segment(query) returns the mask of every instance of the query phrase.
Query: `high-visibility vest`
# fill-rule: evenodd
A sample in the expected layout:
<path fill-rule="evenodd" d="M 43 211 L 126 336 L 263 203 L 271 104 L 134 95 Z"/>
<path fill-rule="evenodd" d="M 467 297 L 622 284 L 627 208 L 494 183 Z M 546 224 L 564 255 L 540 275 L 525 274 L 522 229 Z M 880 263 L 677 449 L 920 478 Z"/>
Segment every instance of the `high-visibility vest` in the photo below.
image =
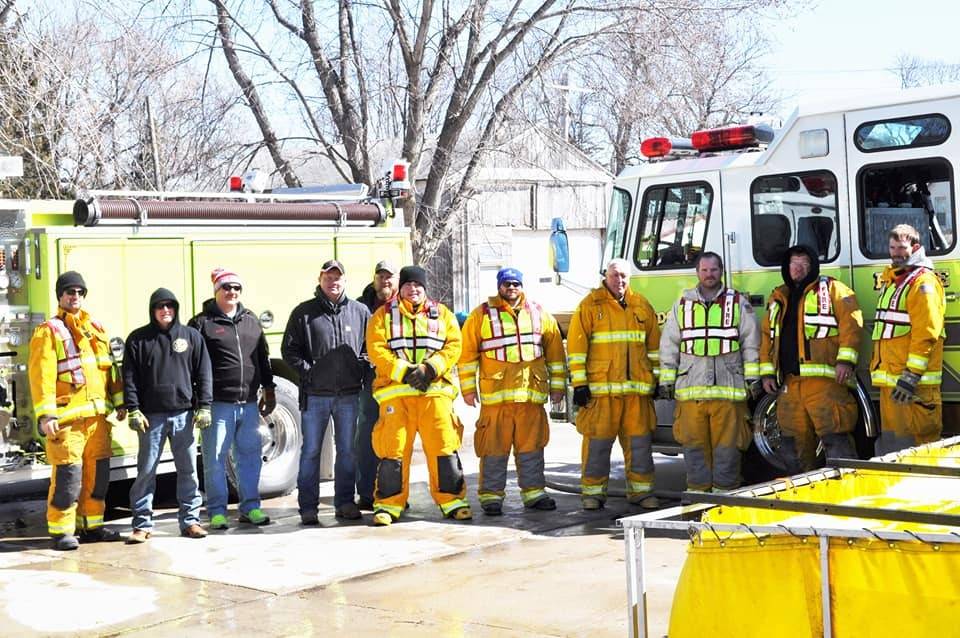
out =
<path fill-rule="evenodd" d="M 872 336 L 873 340 L 889 339 L 904 336 L 910 333 L 911 329 L 910 317 L 905 306 L 910 288 L 916 279 L 929 269 L 922 267 L 918 267 L 908 274 L 899 285 L 887 285 L 882 292 L 876 309 L 875 320 Z"/>
<path fill-rule="evenodd" d="M 414 364 L 419 364 L 432 354 L 442 349 L 446 341 L 444 326 L 439 320 L 439 309 L 434 301 L 426 301 L 426 313 L 418 313 L 413 321 L 400 311 L 400 299 L 394 298 L 389 304 L 385 317 L 388 323 L 390 337 L 387 342 L 390 349 L 400 358 Z"/>
<path fill-rule="evenodd" d="M 808 291 L 804 299 L 804 333 L 806 339 L 820 339 L 839 336 L 839 325 L 835 315 L 830 293 L 830 278 L 826 276 L 820 276 L 817 289 Z"/>
<path fill-rule="evenodd" d="M 541 307 L 534 302 L 526 302 L 517 312 L 516 317 L 504 308 L 492 306 L 488 303 L 483 304 L 484 319 L 481 326 L 481 337 L 479 349 L 485 357 L 511 363 L 517 363 L 523 361 L 533 361 L 543 357 L 541 322 Z"/>
<path fill-rule="evenodd" d="M 60 317 L 51 317 L 46 323 L 52 330 L 55 336 L 57 360 L 57 380 L 77 386 L 85 385 L 86 379 L 81 364 L 81 357 L 72 334 Z"/>
<path fill-rule="evenodd" d="M 718 295 L 718 299 L 722 296 L 722 300 L 718 303 L 705 304 L 699 300 L 683 299 L 678 308 L 678 323 L 680 327 L 680 352 L 700 356 L 715 356 L 740 350 L 739 336 L 740 312 L 739 294 L 730 288 Z"/>

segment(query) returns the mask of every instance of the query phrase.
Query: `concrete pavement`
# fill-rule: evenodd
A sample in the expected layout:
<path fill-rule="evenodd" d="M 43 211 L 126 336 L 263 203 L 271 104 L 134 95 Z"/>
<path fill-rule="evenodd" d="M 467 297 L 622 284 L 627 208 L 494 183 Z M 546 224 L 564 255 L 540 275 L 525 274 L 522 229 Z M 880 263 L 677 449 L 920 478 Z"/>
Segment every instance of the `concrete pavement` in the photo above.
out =
<path fill-rule="evenodd" d="M 475 498 L 477 461 L 469 444 L 462 454 L 475 515 L 472 523 L 445 522 L 429 496 L 423 463 L 412 468 L 411 511 L 390 528 L 372 528 L 368 513 L 361 522 L 339 522 L 333 516 L 331 484 L 325 484 L 320 527 L 306 528 L 299 524 L 295 494 L 263 503 L 274 523 L 263 528 L 236 524 L 236 512 L 231 508 L 232 528 L 197 541 L 177 535 L 176 512 L 168 502 L 158 512 L 156 533 L 145 545 L 91 544 L 67 555 L 47 549 L 42 500 L 0 505 L 0 624 L 8 635 L 127 634 L 158 636 L 222 632 L 279 636 L 339 635 L 524 636 L 624 636 L 627 629 L 626 584 L 622 535 L 615 518 L 633 512 L 621 499 L 611 499 L 605 511 L 583 513 L 574 494 L 551 492 L 560 505 L 557 512 L 524 512 L 512 473 L 505 517 L 484 517 Z M 652 537 L 647 542 L 648 580 L 651 636 L 665 635 L 674 584 L 682 566 L 686 541 Z M 571 425 L 553 425 L 547 467 L 551 481 L 575 485 L 578 479 L 579 439 Z M 657 455 L 658 486 L 677 490 L 683 483 L 682 459 Z M 129 512 L 113 511 L 112 528 L 129 531 Z M 622 476 L 622 458 L 617 457 L 614 470 Z"/>

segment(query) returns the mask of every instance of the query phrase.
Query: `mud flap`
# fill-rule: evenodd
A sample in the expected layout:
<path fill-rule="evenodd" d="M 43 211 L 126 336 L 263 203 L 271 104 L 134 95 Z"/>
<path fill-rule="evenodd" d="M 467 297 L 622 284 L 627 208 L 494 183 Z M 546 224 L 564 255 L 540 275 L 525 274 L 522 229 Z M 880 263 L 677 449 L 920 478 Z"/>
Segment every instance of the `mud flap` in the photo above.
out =
<path fill-rule="evenodd" d="M 401 493 L 402 491 L 402 461 L 398 459 L 381 459 L 379 463 L 376 484 L 376 492 L 375 497 L 378 499 L 386 499 Z"/>
<path fill-rule="evenodd" d="M 77 502 L 80 494 L 81 486 L 81 466 L 74 464 L 64 464 L 55 467 L 53 479 L 55 485 L 50 504 L 57 509 L 63 510 L 67 509 Z"/>
<path fill-rule="evenodd" d="M 450 455 L 437 457 L 438 483 L 438 491 L 442 493 L 459 495 L 464 486 L 464 480 L 461 462 L 457 453 Z"/>
<path fill-rule="evenodd" d="M 96 461 L 95 480 L 91 495 L 91 498 L 102 501 L 106 498 L 109 484 L 110 464 L 110 459 L 100 459 Z"/>

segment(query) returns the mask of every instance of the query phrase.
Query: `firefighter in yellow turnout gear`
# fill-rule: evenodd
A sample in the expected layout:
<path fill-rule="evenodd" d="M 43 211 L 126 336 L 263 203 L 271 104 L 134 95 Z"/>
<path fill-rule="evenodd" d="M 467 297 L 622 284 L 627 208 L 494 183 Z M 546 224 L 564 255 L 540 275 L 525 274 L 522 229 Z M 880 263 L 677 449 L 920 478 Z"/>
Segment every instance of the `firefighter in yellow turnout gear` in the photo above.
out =
<path fill-rule="evenodd" d="M 527 299 L 522 290 L 522 272 L 506 267 L 497 273 L 498 294 L 472 311 L 463 328 L 463 349 L 458 368 L 462 393 L 467 404 L 474 407 L 478 396 L 477 379 L 479 372 L 479 396 L 481 407 L 474 442 L 480 462 L 479 500 L 486 515 L 501 515 L 509 455 L 514 449 L 518 481 L 524 506 L 531 509 L 554 510 L 557 503 L 545 493 L 544 449 L 549 439 L 547 416 L 543 406 L 549 396 L 556 403 L 563 397 L 565 365 L 562 337 L 556 320 L 536 303 Z"/>
<path fill-rule="evenodd" d="M 613 441 L 619 438 L 625 456 L 627 497 L 630 502 L 652 508 L 658 506 L 656 497 L 650 494 L 653 484 L 652 434 L 657 422 L 652 399 L 658 378 L 660 332 L 654 310 L 645 297 L 628 289 L 630 266 L 625 259 L 614 259 L 607 264 L 603 284 L 589 293 L 581 302 L 572 317 L 567 342 L 569 371 L 574 390 L 574 401 L 580 408 L 576 421 L 577 429 L 583 435 L 582 452 L 581 500 L 584 510 L 600 509 L 605 504 Z"/>
<path fill-rule="evenodd" d="M 675 438 L 683 447 L 688 489 L 702 491 L 735 489 L 741 482 L 741 453 L 750 442 L 746 401 L 748 388 L 757 396 L 761 390 L 759 379 L 759 328 L 753 309 L 744 295 L 723 286 L 723 264 L 720 255 L 705 251 L 697 257 L 695 264 L 699 285 L 695 288 L 686 290 L 667 316 L 660 343 L 660 399 L 676 399 L 674 429 Z"/>
<path fill-rule="evenodd" d="M 857 458 L 851 435 L 858 417 L 857 404 L 848 390 L 856 384 L 855 372 L 863 324 L 861 311 L 853 291 L 841 282 L 819 274 L 818 254 L 806 246 L 798 245 L 787 249 L 782 266 L 784 285 L 776 288 L 770 296 L 761 332 L 760 370 L 765 391 L 772 394 L 779 393 L 777 401 L 777 417 L 783 435 L 779 452 L 790 473 L 813 469 L 816 459 L 817 436 L 822 441 L 828 458 Z"/>
<path fill-rule="evenodd" d="M 40 433 L 46 437 L 45 448 L 48 463 L 53 466 L 48 495 L 47 512 L 48 531 L 56 550 L 72 550 L 78 547 L 77 530 L 82 542 L 114 541 L 120 538 L 118 532 L 104 528 L 105 498 L 109 481 L 111 446 L 110 426 L 105 417 L 117 406 L 123 406 L 122 382 L 111 355 L 107 335 L 102 325 L 80 308 L 87 289 L 82 276 L 73 270 L 61 274 L 55 285 L 59 306 L 57 314 L 35 329 L 29 348 L 29 382 Z M 125 410 L 117 407 L 116 414 L 119 420 L 125 419 Z"/>
<path fill-rule="evenodd" d="M 415 434 L 419 433 L 428 464 L 431 494 L 445 517 L 460 520 L 471 519 L 462 467 L 458 454 L 461 439 L 454 422 L 452 402 L 457 392 L 450 375 L 461 354 L 461 334 L 454 313 L 426 296 L 427 274 L 421 267 L 409 266 L 401 269 L 399 276 L 399 296 L 382 305 L 372 316 L 367 329 L 367 352 L 377 372 L 372 392 L 380 407 L 379 417 L 372 434 L 374 451 L 379 459 L 374 498 L 374 525 L 388 525 L 399 518 L 407 502 L 409 487 L 409 472 Z"/>
<path fill-rule="evenodd" d="M 943 361 L 945 297 L 941 282 L 932 269 L 933 264 L 926 256 L 917 231 L 909 225 L 899 225 L 889 232 L 889 251 L 892 262 L 880 276 L 881 289 L 873 332 L 873 353 L 870 367 L 873 386 L 880 388 L 881 436 L 878 442 L 878 453 L 885 453 L 937 440 L 942 432 L 941 378 Z"/>

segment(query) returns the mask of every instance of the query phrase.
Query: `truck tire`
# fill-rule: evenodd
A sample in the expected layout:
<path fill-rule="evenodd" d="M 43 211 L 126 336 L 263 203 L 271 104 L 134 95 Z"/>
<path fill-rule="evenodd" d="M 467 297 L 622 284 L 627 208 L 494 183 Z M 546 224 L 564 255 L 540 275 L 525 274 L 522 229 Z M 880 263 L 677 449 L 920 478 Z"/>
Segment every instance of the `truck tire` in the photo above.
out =
<path fill-rule="evenodd" d="M 291 381 L 275 376 L 277 405 L 274 411 L 266 418 L 260 417 L 259 426 L 262 442 L 262 466 L 259 487 L 261 498 L 269 498 L 288 494 L 296 487 L 302 438 L 300 425 L 301 419 L 298 398 L 298 389 Z M 234 458 L 231 452 L 227 464 L 227 474 L 231 489 L 236 494 L 237 478 Z"/>

